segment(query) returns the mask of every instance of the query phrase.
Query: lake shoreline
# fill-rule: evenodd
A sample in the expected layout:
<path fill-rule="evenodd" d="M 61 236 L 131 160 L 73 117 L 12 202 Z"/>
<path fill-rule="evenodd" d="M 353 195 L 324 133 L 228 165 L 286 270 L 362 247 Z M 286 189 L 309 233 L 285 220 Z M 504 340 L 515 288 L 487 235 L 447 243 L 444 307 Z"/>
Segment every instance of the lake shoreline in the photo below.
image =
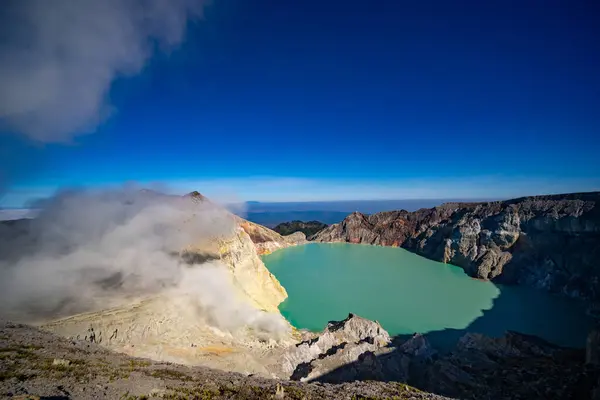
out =
<path fill-rule="evenodd" d="M 440 331 L 478 332 L 491 337 L 499 337 L 509 330 L 535 335 L 558 345 L 579 348 L 584 347 L 587 334 L 593 326 L 582 302 L 527 287 L 499 285 L 489 281 L 470 278 L 461 267 L 430 260 L 400 247 L 395 250 L 383 250 L 394 247 L 360 243 L 334 242 L 309 242 L 287 247 L 285 252 L 276 251 L 261 257 L 267 268 L 287 290 L 288 298 L 277 307 L 287 321 L 300 332 L 319 333 L 329 321 L 341 319 L 350 312 L 372 320 L 378 320 L 391 335 L 404 338 L 419 333 L 427 336 Z M 571 325 L 575 330 L 572 336 L 564 330 Z M 547 321 L 543 315 L 558 314 Z M 560 324 L 561 317 L 566 321 Z"/>

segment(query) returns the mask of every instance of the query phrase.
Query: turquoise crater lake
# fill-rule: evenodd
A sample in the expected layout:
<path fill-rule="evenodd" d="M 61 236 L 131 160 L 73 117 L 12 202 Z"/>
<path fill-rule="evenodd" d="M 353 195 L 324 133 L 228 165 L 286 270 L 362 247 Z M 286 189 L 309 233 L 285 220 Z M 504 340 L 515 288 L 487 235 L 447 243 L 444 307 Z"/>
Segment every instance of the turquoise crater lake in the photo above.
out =
<path fill-rule="evenodd" d="M 581 302 L 530 288 L 498 285 L 469 278 L 461 268 L 429 260 L 399 248 L 339 243 L 313 243 L 279 250 L 262 258 L 265 264 L 287 290 L 289 297 L 280 306 L 281 312 L 294 326 L 315 331 L 321 331 L 330 320 L 343 319 L 351 312 L 369 319 L 378 320 L 391 335 L 427 333 L 436 346 L 450 345 L 466 331 L 483 333 L 492 336 L 500 336 L 507 330 L 536 335 L 554 343 L 567 346 L 582 347 L 594 321 L 586 314 Z"/>

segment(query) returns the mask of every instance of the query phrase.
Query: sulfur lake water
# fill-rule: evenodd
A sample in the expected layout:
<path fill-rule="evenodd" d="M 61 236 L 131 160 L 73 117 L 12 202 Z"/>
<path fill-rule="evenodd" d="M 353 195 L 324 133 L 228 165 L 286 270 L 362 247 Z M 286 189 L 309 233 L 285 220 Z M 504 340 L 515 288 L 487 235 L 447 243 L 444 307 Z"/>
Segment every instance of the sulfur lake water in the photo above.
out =
<path fill-rule="evenodd" d="M 436 347 L 450 347 L 464 332 L 477 332 L 498 337 L 508 330 L 535 335 L 559 345 L 583 347 L 589 330 L 593 325 L 592 318 L 586 315 L 584 305 L 579 301 L 525 287 L 500 285 L 471 278 L 459 267 L 432 261 L 399 248 L 339 243 L 310 243 L 310 244 L 283 249 L 262 257 L 265 264 L 287 290 L 289 297 L 279 306 L 282 313 L 295 327 L 318 331 L 323 330 L 328 321 L 344 319 L 351 312 L 363 317 L 379 321 L 391 335 L 408 335 L 417 332 L 426 334 Z"/>

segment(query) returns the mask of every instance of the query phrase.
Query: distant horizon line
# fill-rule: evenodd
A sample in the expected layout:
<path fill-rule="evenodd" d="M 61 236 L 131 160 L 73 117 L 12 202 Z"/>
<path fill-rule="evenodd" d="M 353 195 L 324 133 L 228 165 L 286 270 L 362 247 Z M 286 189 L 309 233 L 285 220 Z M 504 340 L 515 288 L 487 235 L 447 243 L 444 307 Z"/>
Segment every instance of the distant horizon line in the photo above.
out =
<path fill-rule="evenodd" d="M 530 197 L 562 196 L 569 195 L 589 194 L 600 193 L 598 190 L 592 190 L 590 191 L 562 192 L 560 193 L 535 194 L 529 195 L 502 197 L 492 197 L 488 198 L 484 197 L 461 197 L 417 198 L 406 198 L 384 199 L 367 199 L 345 200 L 318 200 L 286 201 L 259 201 L 255 200 L 243 201 L 229 204 L 238 204 L 242 203 L 249 204 L 276 204 L 299 203 L 330 203 L 353 202 L 383 202 L 406 201 L 462 201 L 501 201 L 512 200 Z"/>
<path fill-rule="evenodd" d="M 229 204 L 233 205 L 238 204 L 295 204 L 301 203 L 305 204 L 316 203 L 340 203 L 363 202 L 376 202 L 417 201 L 432 201 L 455 202 L 475 201 L 479 202 L 492 201 L 502 201 L 519 199 L 529 197 L 536 197 L 555 196 L 570 195 L 587 194 L 600 193 L 598 190 L 593 190 L 589 191 L 584 191 L 542 194 L 518 196 L 514 197 L 491 198 L 471 197 L 456 197 L 424 198 L 370 199 L 360 199 L 354 200 L 350 199 L 338 200 L 312 200 L 290 201 L 263 201 L 253 200 L 234 202 L 227 202 L 222 204 Z M 37 208 L 21 207 L 0 206 L 0 210 L 35 210 Z M 192 192 L 188 192 L 180 195 L 184 196 Z"/>
<path fill-rule="evenodd" d="M 423 201 L 494 201 L 507 200 L 511 198 L 504 199 L 496 198 L 479 198 L 475 197 L 471 198 L 466 198 L 462 197 L 458 198 L 446 198 L 442 197 L 440 198 L 409 198 L 401 199 L 403 198 L 391 199 L 360 199 L 352 200 L 354 199 L 332 200 L 312 200 L 290 201 L 263 201 L 253 200 L 233 202 L 227 202 L 223 204 L 279 204 L 302 203 L 333 203 L 356 202 L 385 202 L 408 201 L 416 201 L 414 202 Z M 0 206 L 0 210 L 33 210 L 36 208 L 17 206 L 13 207 L 9 206 Z M 192 192 L 190 192 L 188 193 L 180 194 L 180 196 L 185 196 Z M 563 193 L 566 194 L 577 194 L 575 193 Z M 532 196 L 520 196 L 523 197 L 534 197 Z M 210 196 L 205 196 L 206 198 L 210 198 Z"/>
<path fill-rule="evenodd" d="M 455 201 L 459 200 L 462 201 L 466 200 L 489 201 L 496 201 L 502 199 L 480 198 L 446 198 L 443 197 L 439 198 L 404 198 L 386 199 L 367 199 L 345 200 L 313 200 L 291 201 L 256 201 L 258 200 L 242 201 L 238 203 L 255 204 L 275 204 L 298 203 L 330 203 L 353 202 L 383 202 L 406 201 L 435 201 L 440 200 L 449 201 Z M 573 193 L 563 193 L 566 194 L 575 194 Z M 523 196 L 526 197 L 533 197 L 531 196 Z"/>
<path fill-rule="evenodd" d="M 77 185 L 70 185 L 65 182 L 56 182 L 46 185 L 16 185 L 6 188 L 0 199 L 0 206 L 17 208 L 32 207 L 35 201 L 47 198 L 63 190 L 96 190 L 144 189 L 175 195 L 183 195 L 195 190 L 216 202 L 223 204 L 246 204 L 250 206 L 260 204 L 313 203 L 328 204 L 354 202 L 371 202 L 385 204 L 381 202 L 406 201 L 412 203 L 416 201 L 432 202 L 437 201 L 485 201 L 503 199 L 515 199 L 529 196 L 592 192 L 600 190 L 600 178 L 590 178 L 572 179 L 541 177 L 476 176 L 448 178 L 364 179 L 344 179 L 285 177 L 270 177 L 253 176 L 244 178 L 182 179 L 100 182 Z"/>

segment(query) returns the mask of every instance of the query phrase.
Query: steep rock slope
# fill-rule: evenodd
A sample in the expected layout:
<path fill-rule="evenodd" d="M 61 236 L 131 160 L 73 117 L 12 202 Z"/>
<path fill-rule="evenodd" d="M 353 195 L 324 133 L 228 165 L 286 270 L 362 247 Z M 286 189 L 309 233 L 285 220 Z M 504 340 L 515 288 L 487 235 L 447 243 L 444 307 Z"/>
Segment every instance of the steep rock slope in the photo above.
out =
<path fill-rule="evenodd" d="M 287 297 L 286 291 L 266 268 L 258 256 L 256 246 L 244 230 L 239 226 L 231 237 L 220 238 L 212 245 L 187 250 L 201 259 L 217 260 L 227 267 L 231 285 L 235 288 L 239 302 L 231 305 L 232 316 L 212 315 L 204 300 L 198 303 L 195 296 L 187 296 L 177 291 L 172 293 L 168 291 L 160 295 L 136 300 L 122 306 L 76 315 L 42 324 L 42 328 L 68 337 L 92 340 L 111 349 L 131 355 L 187 364 L 198 364 L 231 371 L 273 376 L 266 366 L 270 359 L 269 353 L 293 342 L 292 330 L 278 313 L 277 305 Z M 248 319 L 240 318 L 244 323 L 252 324 L 251 328 L 236 325 L 227 330 L 222 327 L 227 321 L 214 321 L 214 318 L 235 318 L 239 312 L 257 316 Z M 218 298 L 210 301 L 232 301 Z"/>
<path fill-rule="evenodd" d="M 278 249 L 288 247 L 292 245 L 298 244 L 303 241 L 294 235 L 283 236 L 272 230 L 261 225 L 236 217 L 239 225 L 250 238 L 254 244 L 259 255 L 268 254 Z"/>
<path fill-rule="evenodd" d="M 110 274 L 110 279 L 98 281 L 98 286 L 108 285 L 108 290 L 99 290 L 93 307 L 30 319 L 19 316 L 19 321 L 32 323 L 63 336 L 85 340 L 131 355 L 147 357 L 159 360 L 204 365 L 226 370 L 270 376 L 279 376 L 275 360 L 281 351 L 296 340 L 297 334 L 280 314 L 277 307 L 287 297 L 287 293 L 261 261 L 259 254 L 300 243 L 298 238 L 286 238 L 268 229 L 244 220 L 228 213 L 196 191 L 185 196 L 183 219 L 177 221 L 177 229 L 192 231 L 193 226 L 219 224 L 226 228 L 199 230 L 213 233 L 187 237 L 187 245 L 179 251 L 163 257 L 175 260 L 169 271 L 178 273 L 176 279 L 152 291 L 134 292 L 120 291 L 124 278 L 122 274 Z M 12 221 L 1 226 L 12 236 L 27 235 L 31 221 Z M 146 258 L 141 258 L 140 271 L 144 271 Z M 135 252 L 144 253 L 145 247 L 135 247 Z M 142 192 L 149 196 L 165 196 L 160 194 Z M 154 215 L 144 217 L 153 221 Z M 165 197 L 165 201 L 171 201 L 173 197 Z M 148 225 L 159 230 L 160 226 Z"/>
<path fill-rule="evenodd" d="M 600 293 L 600 192 L 528 197 L 505 201 L 478 203 L 449 203 L 430 209 L 422 209 L 414 212 L 400 211 L 382 212 L 367 216 L 356 212 L 348 216 L 343 222 L 330 226 L 309 239 L 321 242 L 345 242 L 402 247 L 434 260 L 461 266 L 470 276 L 507 283 L 517 283 L 563 293 L 569 296 L 599 300 Z"/>
<path fill-rule="evenodd" d="M 205 311 L 197 306 L 196 299 L 168 292 L 161 295 L 142 299 L 123 306 L 77 315 L 43 324 L 41 328 L 69 337 L 91 340 L 92 333 L 95 342 L 112 349 L 134 356 L 146 357 L 158 360 L 208 366 L 230 371 L 258 374 L 269 377 L 278 376 L 277 359 L 279 353 L 296 340 L 294 332 L 281 316 L 277 307 L 287 296 L 286 291 L 264 265 L 258 254 L 268 249 L 288 247 L 293 243 L 266 228 L 235 218 L 239 225 L 230 237 L 215 238 L 212 242 L 189 247 L 187 255 L 193 261 L 218 261 L 227 267 L 231 283 L 236 290 L 239 304 L 231 304 L 231 314 L 243 313 L 256 316 L 240 318 L 251 326 L 235 326 L 228 330 L 214 327 L 223 325 L 222 321 L 218 324 L 210 318 L 220 318 L 219 314 L 206 316 Z M 214 301 L 230 301 L 227 299 L 214 299 Z M 244 304 L 251 308 L 242 308 Z"/>
<path fill-rule="evenodd" d="M 268 229 L 242 220 L 235 235 L 220 242 L 220 252 L 219 257 L 230 269 L 234 277 L 235 284 L 244 290 L 250 300 L 259 308 L 271 312 L 278 312 L 277 306 L 287 297 L 287 293 L 276 278 L 267 269 L 258 255 L 263 254 L 272 248 L 284 248 L 293 244 Z M 262 234 L 259 241 L 256 233 L 259 229 Z"/>

